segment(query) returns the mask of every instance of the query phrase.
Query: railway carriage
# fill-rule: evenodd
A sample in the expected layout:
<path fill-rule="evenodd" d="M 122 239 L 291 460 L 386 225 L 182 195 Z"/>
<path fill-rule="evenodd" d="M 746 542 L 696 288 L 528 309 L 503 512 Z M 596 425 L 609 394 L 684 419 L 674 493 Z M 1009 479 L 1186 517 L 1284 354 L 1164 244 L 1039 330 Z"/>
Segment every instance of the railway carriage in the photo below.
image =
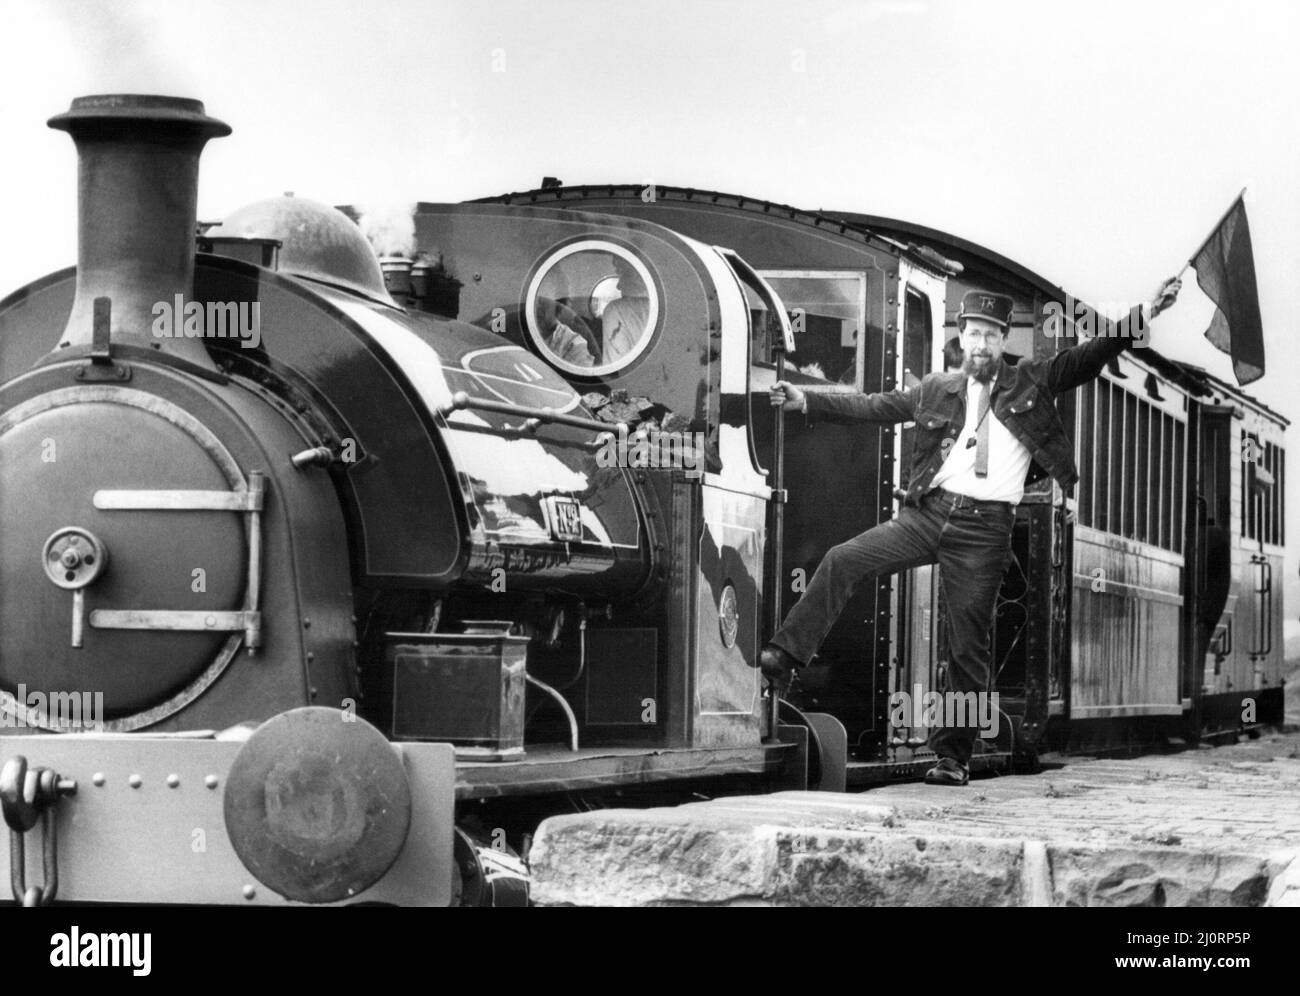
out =
<path fill-rule="evenodd" d="M 1030 617 L 1051 620 L 1052 633 L 1026 642 L 1054 648 L 1046 672 L 1049 714 L 1057 717 L 1046 742 L 1059 746 L 1151 742 L 1171 735 L 1189 738 L 1230 736 L 1283 721 L 1284 660 L 1278 649 L 1282 619 L 1272 589 L 1273 569 L 1280 569 L 1285 485 L 1283 437 L 1289 420 L 1200 368 L 1168 359 L 1159 349 L 1176 345 L 1158 336 L 1152 348 L 1131 348 L 1105 369 L 1097 380 L 1063 396 L 1058 405 L 1067 426 L 1073 427 L 1080 480 L 1064 503 L 1054 486 L 1052 502 L 1059 510 L 1053 532 L 1069 563 L 1050 552 L 1051 614 L 1041 604 Z M 955 279 L 957 298 L 973 285 L 999 284 L 1023 302 L 1021 335 L 1040 331 L 1047 343 L 1069 344 L 1060 334 L 1071 318 L 1104 335 L 1117 330 L 1112 320 L 1017 264 L 957 237 L 897 220 L 850 214 L 836 215 L 911 244 L 928 245 L 963 263 L 966 271 Z M 1245 602 L 1249 641 L 1236 657 L 1230 632 L 1238 598 Z"/>

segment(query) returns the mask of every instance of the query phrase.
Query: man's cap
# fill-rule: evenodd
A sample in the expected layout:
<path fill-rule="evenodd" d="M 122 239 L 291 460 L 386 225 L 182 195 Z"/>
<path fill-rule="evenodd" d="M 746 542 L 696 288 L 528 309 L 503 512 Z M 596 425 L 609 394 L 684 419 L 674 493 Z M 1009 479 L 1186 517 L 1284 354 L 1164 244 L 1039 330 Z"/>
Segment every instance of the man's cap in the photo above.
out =
<path fill-rule="evenodd" d="M 998 324 L 1005 328 L 1010 327 L 1014 301 L 1009 295 L 983 290 L 971 290 L 963 296 L 957 317 L 958 323 L 967 318 L 981 318 Z"/>

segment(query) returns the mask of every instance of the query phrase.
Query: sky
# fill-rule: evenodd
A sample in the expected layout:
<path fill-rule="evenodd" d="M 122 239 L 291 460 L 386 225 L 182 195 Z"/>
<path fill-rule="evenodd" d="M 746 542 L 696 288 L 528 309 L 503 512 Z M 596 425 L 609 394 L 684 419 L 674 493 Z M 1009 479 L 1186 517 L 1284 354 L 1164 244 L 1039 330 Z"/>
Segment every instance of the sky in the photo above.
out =
<path fill-rule="evenodd" d="M 655 183 L 717 189 L 797 205 L 895 217 L 954 233 L 1017 260 L 1083 299 L 1109 303 L 1146 301 L 1163 278 L 1179 271 L 1243 187 L 1254 246 L 1269 373 L 1246 389 L 1288 418 L 1300 419 L 1300 348 L 1290 286 L 1300 268 L 1300 65 L 1300 5 L 1274 0 L 1031 3 L 1014 0 L 747 0 L 530 0 L 320 0 L 310 3 L 284 0 L 0 0 L 0 186 L 9 196 L 0 249 L 0 295 L 75 260 L 75 160 L 68 137 L 43 125 L 78 95 L 116 91 L 198 97 L 235 132 L 209 144 L 202 163 L 198 216 L 215 219 L 245 203 L 287 191 L 331 203 L 454 201 L 535 187 L 546 174 L 570 183 Z M 1233 382 L 1230 363 L 1201 338 L 1214 309 L 1189 274 L 1178 304 L 1155 323 L 1154 347 Z M 1288 488 L 1287 616 L 1299 607 L 1300 477 Z M 1299 428 L 1288 433 L 1288 449 L 1300 454 Z"/>

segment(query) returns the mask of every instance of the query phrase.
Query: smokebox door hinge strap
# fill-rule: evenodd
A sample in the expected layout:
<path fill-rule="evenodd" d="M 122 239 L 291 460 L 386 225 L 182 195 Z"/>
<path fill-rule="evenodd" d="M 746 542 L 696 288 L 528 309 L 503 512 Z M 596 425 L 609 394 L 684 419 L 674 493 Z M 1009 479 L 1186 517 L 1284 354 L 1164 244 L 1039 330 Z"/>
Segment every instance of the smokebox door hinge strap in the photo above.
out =
<path fill-rule="evenodd" d="M 92 347 L 90 354 L 92 361 L 97 364 L 112 364 L 111 323 L 111 299 L 103 296 L 94 298 L 93 309 Z"/>
<path fill-rule="evenodd" d="M 248 573 L 243 611 L 123 610 L 96 609 L 90 613 L 90 625 L 95 628 L 179 631 L 244 632 L 246 647 L 251 654 L 261 646 L 260 579 L 262 554 L 261 545 L 261 516 L 265 499 L 266 477 L 261 471 L 249 473 L 248 488 L 241 491 L 125 490 L 102 490 L 94 492 L 93 503 L 97 509 L 124 511 L 240 511 L 248 516 Z"/>
<path fill-rule="evenodd" d="M 75 378 L 79 381 L 128 381 L 131 375 L 128 364 L 114 362 L 111 335 L 111 299 L 103 296 L 93 299 L 92 341 L 89 355 L 91 363 L 79 365 L 75 371 Z"/>
<path fill-rule="evenodd" d="M 101 510 L 209 511 L 258 512 L 262 510 L 263 494 L 261 490 L 255 491 L 243 491 L 132 490 L 98 490 L 93 495 L 94 507 Z"/>

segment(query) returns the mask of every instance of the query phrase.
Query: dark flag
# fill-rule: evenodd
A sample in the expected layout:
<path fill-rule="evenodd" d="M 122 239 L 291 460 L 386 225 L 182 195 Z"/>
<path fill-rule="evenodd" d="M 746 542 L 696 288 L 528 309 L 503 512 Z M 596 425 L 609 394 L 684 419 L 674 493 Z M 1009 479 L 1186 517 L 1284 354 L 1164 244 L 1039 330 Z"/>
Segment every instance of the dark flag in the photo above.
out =
<path fill-rule="evenodd" d="M 1217 309 L 1205 335 L 1216 348 L 1232 356 L 1235 377 L 1241 386 L 1263 376 L 1265 368 L 1263 336 L 1249 228 L 1243 200 L 1240 194 L 1234 205 L 1190 262 L 1195 269 L 1199 286 L 1215 302 Z"/>

